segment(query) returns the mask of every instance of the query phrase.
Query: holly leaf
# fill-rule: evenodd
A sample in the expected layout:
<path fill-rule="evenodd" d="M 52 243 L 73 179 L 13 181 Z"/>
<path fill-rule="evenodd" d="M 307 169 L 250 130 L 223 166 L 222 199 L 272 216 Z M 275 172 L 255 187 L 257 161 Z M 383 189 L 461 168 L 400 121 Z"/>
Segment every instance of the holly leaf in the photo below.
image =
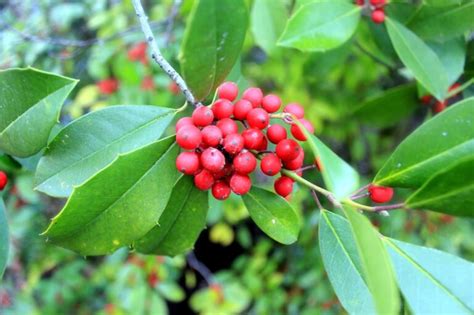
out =
<path fill-rule="evenodd" d="M 272 54 L 277 48 L 276 44 L 278 39 L 285 27 L 285 22 L 287 19 L 287 12 L 283 2 L 271 0 L 255 0 L 253 4 L 251 15 L 251 30 L 257 44 L 268 54 Z"/>
<path fill-rule="evenodd" d="M 9 235 L 8 222 L 6 216 L 6 211 L 3 199 L 0 199 L 0 279 L 2 278 L 5 270 L 8 258 L 9 252 Z"/>
<path fill-rule="evenodd" d="M 454 83 L 460 77 L 464 70 L 465 63 L 466 57 L 466 44 L 464 38 L 454 38 L 450 40 L 443 43 L 432 42 L 428 43 L 430 47 L 436 54 L 440 60 L 444 68 L 447 75 L 449 84 Z"/>

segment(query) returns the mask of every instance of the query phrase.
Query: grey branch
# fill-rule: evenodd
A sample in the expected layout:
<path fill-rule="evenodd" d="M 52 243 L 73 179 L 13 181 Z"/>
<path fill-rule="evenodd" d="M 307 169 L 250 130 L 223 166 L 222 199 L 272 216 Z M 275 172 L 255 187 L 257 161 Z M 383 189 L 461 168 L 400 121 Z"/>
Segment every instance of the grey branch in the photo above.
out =
<path fill-rule="evenodd" d="M 190 251 L 186 257 L 189 265 L 192 268 L 202 276 L 205 281 L 208 285 L 216 282 L 212 273 L 207 266 L 198 260 L 193 251 Z"/>
<path fill-rule="evenodd" d="M 169 63 L 162 55 L 152 31 L 148 22 L 148 18 L 144 11 L 143 7 L 140 0 L 132 0 L 133 5 L 138 18 L 142 28 L 143 33 L 145 34 L 146 40 L 152 52 L 151 58 L 159 65 L 162 70 L 166 72 L 169 77 L 174 81 L 183 93 L 188 103 L 190 103 L 195 106 L 199 105 L 183 79 L 179 74 Z"/>

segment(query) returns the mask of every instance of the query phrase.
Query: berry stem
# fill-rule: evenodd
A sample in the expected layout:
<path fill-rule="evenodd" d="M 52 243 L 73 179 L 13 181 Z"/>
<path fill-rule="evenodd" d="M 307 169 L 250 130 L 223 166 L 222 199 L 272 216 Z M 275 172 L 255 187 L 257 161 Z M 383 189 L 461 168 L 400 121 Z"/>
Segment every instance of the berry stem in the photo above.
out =
<path fill-rule="evenodd" d="M 194 251 L 190 251 L 188 255 L 186 257 L 188 263 L 190 267 L 200 274 L 205 281 L 208 285 L 212 284 L 216 282 L 212 273 L 207 266 L 202 263 L 202 262 L 198 260 L 194 253 Z"/>
<path fill-rule="evenodd" d="M 316 168 L 316 165 L 314 164 L 310 165 L 308 165 L 300 168 L 297 170 L 295 171 L 298 172 L 300 171 L 303 172 L 307 170 Z"/>
<path fill-rule="evenodd" d="M 355 200 L 365 197 L 369 196 L 369 193 L 367 192 L 365 193 L 364 193 L 356 195 L 352 195 L 350 198 L 351 200 Z"/>
<path fill-rule="evenodd" d="M 287 170 L 284 169 L 280 172 L 286 176 L 291 178 L 297 182 L 314 190 L 318 192 L 327 197 L 330 201 L 335 199 L 331 192 L 325 189 L 310 182 L 302 177 L 299 176 L 294 172 Z"/>
<path fill-rule="evenodd" d="M 313 198 L 315 201 L 317 205 L 320 210 L 324 210 L 323 209 L 322 205 L 319 199 L 315 190 L 311 190 L 311 195 L 312 193 Z"/>
<path fill-rule="evenodd" d="M 472 84 L 474 83 L 474 78 L 472 78 L 460 86 L 452 90 L 447 94 L 446 98 L 450 98 L 456 95 L 468 87 Z"/>

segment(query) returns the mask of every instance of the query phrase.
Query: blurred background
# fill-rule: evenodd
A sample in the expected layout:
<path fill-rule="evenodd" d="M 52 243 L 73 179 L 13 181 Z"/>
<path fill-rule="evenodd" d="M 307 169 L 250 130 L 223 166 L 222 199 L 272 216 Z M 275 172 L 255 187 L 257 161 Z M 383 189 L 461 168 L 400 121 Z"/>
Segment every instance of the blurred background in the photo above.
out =
<path fill-rule="evenodd" d="M 307 190 L 297 188 L 290 201 L 303 217 L 304 227 L 297 243 L 290 246 L 279 245 L 264 235 L 249 221 L 247 211 L 237 197 L 221 203 L 211 198 L 207 227 L 190 255 L 171 258 L 139 255 L 123 249 L 108 257 L 81 257 L 67 250 L 49 245 L 39 235 L 66 200 L 52 199 L 33 190 L 33 172 L 38 158 L 12 159 L 0 153 L 0 168 L 8 173 L 11 180 L 3 195 L 6 204 L 12 244 L 8 266 L 0 285 L 0 314 L 236 314 L 344 314 L 325 274 L 318 246 L 318 209 Z M 432 115 L 431 109 L 420 101 L 415 88 L 405 101 L 413 105 L 404 115 L 383 114 L 376 117 L 356 112 L 358 107 L 384 90 L 409 83 L 411 79 L 393 53 L 383 42 L 386 37 L 383 27 L 361 22 L 355 37 L 341 47 L 325 53 L 305 53 L 276 47 L 260 38 L 263 20 L 253 1 L 248 1 L 251 19 L 240 62 L 233 69 L 228 79 L 238 82 L 241 89 L 251 85 L 260 87 L 266 92 L 279 94 L 285 103 L 298 102 L 303 105 L 320 138 L 361 173 L 367 184 L 398 144 L 413 130 Z M 149 57 L 131 2 L 114 0 L 60 1 L 52 0 L 2 0 L 0 4 L 0 69 L 31 66 L 81 80 L 64 107 L 58 130 L 70 121 L 99 108 L 121 104 L 143 104 L 178 108 L 185 102 L 177 88 Z M 444 250 L 472 261 L 474 257 L 473 221 L 435 213 L 408 210 L 391 212 L 389 217 L 372 215 L 372 222 L 387 236 Z M 143 1 L 164 56 L 178 69 L 180 44 L 193 0 Z M 467 47 L 467 64 L 474 64 L 472 40 Z M 322 182 L 318 172 L 311 169 L 305 176 L 316 182 Z M 284 0 L 280 4 L 290 13 L 294 1 Z M 404 200 L 405 192 L 397 189 L 395 202 Z M 273 185 L 262 177 L 259 181 L 264 185 Z M 472 95 L 474 91 L 467 89 L 464 95 Z"/>

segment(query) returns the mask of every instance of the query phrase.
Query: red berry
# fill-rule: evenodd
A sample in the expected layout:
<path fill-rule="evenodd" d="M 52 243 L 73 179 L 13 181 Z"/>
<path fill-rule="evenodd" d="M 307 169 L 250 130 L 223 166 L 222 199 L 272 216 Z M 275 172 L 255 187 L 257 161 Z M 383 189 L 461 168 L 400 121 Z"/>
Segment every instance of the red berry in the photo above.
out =
<path fill-rule="evenodd" d="M 431 102 L 433 98 L 432 96 L 428 94 L 429 95 L 425 95 L 420 98 L 421 102 L 425 105 L 429 105 Z"/>
<path fill-rule="evenodd" d="M 385 2 L 387 1 L 383 0 L 370 0 L 370 4 L 377 7 L 385 5 Z"/>
<path fill-rule="evenodd" d="M 254 128 L 263 129 L 267 127 L 269 123 L 269 115 L 264 109 L 260 108 L 254 108 L 248 113 L 246 118 L 250 126 L 250 127 Z"/>
<path fill-rule="evenodd" d="M 278 96 L 271 94 L 269 94 L 262 99 L 262 108 L 266 110 L 269 113 L 273 113 L 278 111 L 281 105 L 281 100 Z"/>
<path fill-rule="evenodd" d="M 290 131 L 294 138 L 301 141 L 306 141 L 307 139 L 305 135 L 298 125 L 296 124 L 292 124 Z M 313 134 L 314 132 L 314 128 L 313 126 L 308 120 L 304 119 L 299 119 L 299 120 L 310 134 Z"/>
<path fill-rule="evenodd" d="M 243 149 L 244 145 L 244 140 L 242 136 L 236 133 L 235 134 L 231 134 L 225 137 L 223 145 L 225 150 L 226 151 L 233 155 L 238 153 Z"/>
<path fill-rule="evenodd" d="M 179 171 L 187 175 L 191 175 L 195 174 L 198 170 L 200 165 L 199 161 L 199 157 L 197 153 L 193 152 L 183 152 L 178 155 L 178 156 L 176 160 L 176 166 Z"/>
<path fill-rule="evenodd" d="M 461 84 L 459 83 L 455 83 L 449 87 L 448 92 L 452 92 L 452 91 L 457 89 L 461 87 Z M 459 92 L 456 94 L 452 96 L 457 96 L 455 95 L 459 94 Z"/>
<path fill-rule="evenodd" d="M 283 162 L 284 168 L 288 169 L 289 170 L 296 170 L 302 167 L 304 162 L 304 151 L 300 149 L 300 153 L 297 158 L 294 159 L 289 161 L 285 161 Z"/>
<path fill-rule="evenodd" d="M 141 83 L 141 89 L 145 91 L 149 91 L 154 89 L 155 85 L 154 81 L 152 76 L 145 76 Z"/>
<path fill-rule="evenodd" d="M 252 87 L 244 91 L 242 98 L 243 99 L 247 100 L 252 103 L 253 107 L 255 108 L 261 105 L 261 104 L 263 97 L 263 93 L 260 88 Z"/>
<path fill-rule="evenodd" d="M 433 112 L 436 114 L 441 112 L 446 109 L 447 105 L 447 103 L 444 99 L 444 101 L 437 101 L 433 107 Z"/>
<path fill-rule="evenodd" d="M 233 114 L 236 119 L 241 120 L 245 120 L 249 111 L 253 109 L 252 102 L 251 104 L 248 100 L 242 99 L 241 99 L 234 104 Z"/>
<path fill-rule="evenodd" d="M 201 131 L 196 127 L 192 125 L 185 125 L 180 128 L 176 135 L 176 141 L 181 148 L 188 150 L 193 150 L 197 148 L 201 143 L 202 139 Z"/>
<path fill-rule="evenodd" d="M 206 169 L 212 172 L 217 172 L 223 169 L 225 165 L 225 156 L 218 150 L 214 148 L 206 148 L 201 155 L 200 162 L 201 160 L 201 165 Z"/>
<path fill-rule="evenodd" d="M 264 135 L 261 130 L 254 128 L 249 128 L 251 129 L 246 129 L 242 134 L 243 139 L 244 137 L 244 144 L 245 148 L 250 149 L 256 149 L 260 147 L 262 140 L 263 142 Z"/>
<path fill-rule="evenodd" d="M 267 150 L 268 145 L 268 141 L 266 137 L 264 136 L 262 139 L 262 140 L 256 149 L 256 150 L 261 151 L 263 151 Z"/>
<path fill-rule="evenodd" d="M 389 202 L 392 198 L 394 193 L 393 188 L 389 187 L 378 186 L 371 184 L 368 188 L 369 195 L 372 201 L 376 203 L 382 203 Z"/>
<path fill-rule="evenodd" d="M 228 198 L 230 196 L 231 192 L 230 186 L 224 181 L 217 181 L 212 187 L 212 195 L 218 200 L 224 200 Z"/>
<path fill-rule="evenodd" d="M 98 82 L 97 84 L 100 92 L 103 94 L 108 95 L 112 94 L 118 90 L 118 84 L 119 86 L 118 80 L 111 78 L 110 78 Z"/>
<path fill-rule="evenodd" d="M 250 178 L 246 175 L 244 175 L 236 173 L 236 174 L 232 175 L 232 176 L 229 183 L 231 189 L 235 194 L 239 195 L 243 195 L 247 193 L 250 190 L 251 186 L 251 182 Z"/>
<path fill-rule="evenodd" d="M 218 127 L 213 125 L 209 125 L 209 126 L 204 127 L 201 132 L 202 136 L 202 140 L 204 144 L 208 146 L 215 147 L 220 143 L 223 137 L 222 131 Z"/>
<path fill-rule="evenodd" d="M 180 128 L 186 125 L 194 125 L 191 117 L 181 117 L 177 122 L 175 128 L 176 132 L 178 132 Z"/>
<path fill-rule="evenodd" d="M 244 174 L 248 174 L 254 171 L 256 167 L 257 162 L 255 156 L 250 152 L 245 150 L 241 152 L 234 158 L 233 162 L 234 170 L 239 173 Z"/>
<path fill-rule="evenodd" d="M 365 0 L 357 0 L 355 1 L 356 5 L 361 6 L 363 6 L 365 4 Z"/>
<path fill-rule="evenodd" d="M 199 106 L 199 107 L 195 109 L 192 115 L 193 124 L 200 127 L 204 127 L 209 125 L 213 122 L 214 118 L 214 115 L 211 109 L 205 106 Z"/>
<path fill-rule="evenodd" d="M 270 141 L 275 144 L 279 143 L 282 139 L 283 140 L 287 138 L 287 133 L 286 129 L 283 126 L 276 124 L 268 127 L 267 132 L 267 136 Z"/>
<path fill-rule="evenodd" d="M 178 85 L 173 81 L 171 81 L 168 86 L 168 90 L 173 94 L 176 95 L 179 93 L 180 89 Z"/>
<path fill-rule="evenodd" d="M 295 140 L 290 139 L 286 139 L 279 142 L 276 147 L 276 153 L 281 160 L 285 161 L 289 161 L 294 159 L 298 157 L 299 153 L 300 155 L 301 148 Z"/>
<path fill-rule="evenodd" d="M 194 178 L 194 183 L 197 188 L 201 190 L 207 190 L 211 188 L 213 186 L 214 182 L 214 178 L 212 174 L 212 173 L 205 169 L 202 169 Z"/>
<path fill-rule="evenodd" d="M 295 117 L 300 119 L 304 117 L 304 110 L 302 106 L 297 103 L 289 103 L 283 110 L 283 112 L 293 114 Z"/>
<path fill-rule="evenodd" d="M 1 171 L 0 172 L 0 191 L 4 189 L 8 182 L 8 178 L 5 172 Z"/>
<path fill-rule="evenodd" d="M 228 118 L 233 114 L 234 104 L 233 106 L 232 102 L 226 99 L 219 99 L 213 104 L 212 109 L 215 118 L 219 120 L 219 119 Z"/>
<path fill-rule="evenodd" d="M 383 10 L 384 9 L 377 9 L 373 11 L 371 15 L 372 21 L 377 24 L 383 23 L 385 19 L 385 14 Z"/>
<path fill-rule="evenodd" d="M 276 192 L 276 193 L 283 197 L 286 197 L 292 193 L 294 181 L 289 177 L 285 176 L 282 176 L 276 180 L 274 184 L 274 188 Z"/>
<path fill-rule="evenodd" d="M 238 87 L 236 83 L 228 81 L 230 82 L 225 82 L 221 84 L 218 88 L 218 97 L 224 99 L 231 101 L 235 100 L 235 99 L 238 95 Z"/>
<path fill-rule="evenodd" d="M 221 129 L 224 138 L 225 137 L 230 134 L 233 134 L 238 132 L 238 128 L 237 123 L 233 120 L 229 118 L 226 118 L 219 120 L 216 124 L 216 126 Z"/>
<path fill-rule="evenodd" d="M 147 46 L 146 42 L 141 42 L 129 49 L 128 54 L 128 59 L 132 61 L 140 61 L 146 58 L 146 52 Z"/>
<path fill-rule="evenodd" d="M 281 162 L 280 158 L 275 154 L 271 153 L 267 154 L 262 158 L 260 166 L 263 173 L 270 176 L 273 176 L 280 172 L 281 168 Z"/>

